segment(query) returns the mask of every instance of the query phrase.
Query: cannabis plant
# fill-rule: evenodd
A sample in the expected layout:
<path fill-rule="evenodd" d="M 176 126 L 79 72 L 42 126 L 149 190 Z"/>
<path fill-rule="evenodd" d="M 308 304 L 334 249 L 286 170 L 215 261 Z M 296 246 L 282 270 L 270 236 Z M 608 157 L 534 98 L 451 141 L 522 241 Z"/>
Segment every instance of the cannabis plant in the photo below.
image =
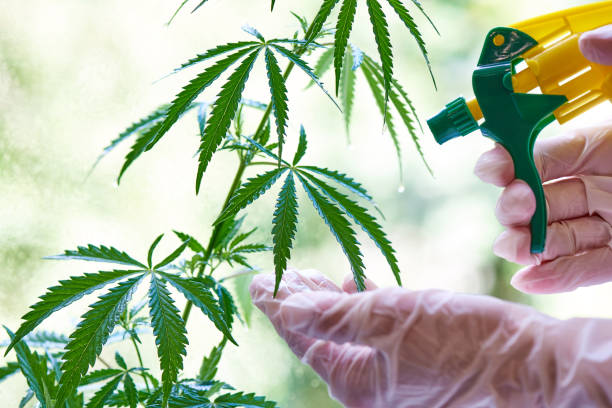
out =
<path fill-rule="evenodd" d="M 295 135 L 288 132 L 289 104 L 286 83 L 294 71 L 300 71 L 330 99 L 330 107 L 342 114 L 349 135 L 357 77 L 361 73 L 381 114 L 380 120 L 395 145 L 401 172 L 400 134 L 395 121 L 399 119 L 422 157 L 417 137 L 418 119 L 407 93 L 394 76 L 392 45 L 382 0 L 341 0 L 324 0 L 311 20 L 295 14 L 297 30 L 286 37 L 266 37 L 253 27 L 244 26 L 245 40 L 215 46 L 180 65 L 171 74 L 196 66 L 202 67 L 174 98 L 120 133 L 104 150 L 100 159 L 128 139 L 133 142 L 118 176 L 119 182 L 138 158 L 155 147 L 181 117 L 194 110 L 200 137 L 195 178 L 195 194 L 206 187 L 205 174 L 216 152 L 223 150 L 233 152 L 237 172 L 228 181 L 228 192 L 206 242 L 187 233 L 174 231 L 178 248 L 165 256 L 158 256 L 156 249 L 164 235 L 155 238 L 145 258 L 135 257 L 116 247 L 90 244 L 69 250 L 48 259 L 86 261 L 112 266 L 68 278 L 49 288 L 23 317 L 23 322 L 15 333 L 7 328 L 6 354 L 14 350 L 17 359 L 0 368 L 0 381 L 20 371 L 29 385 L 20 404 L 21 408 L 31 403 L 47 408 L 104 407 L 277 407 L 276 403 L 251 393 L 238 391 L 217 376 L 217 365 L 228 344 L 238 345 L 231 330 L 238 321 L 249 322 L 244 292 L 248 281 L 240 278 L 256 271 L 249 258 L 253 253 L 272 252 L 277 290 L 291 255 L 298 224 L 299 206 L 310 202 L 348 259 L 357 287 L 364 290 L 364 266 L 355 228 L 361 228 L 381 251 L 397 281 L 401 285 L 398 263 L 392 246 L 372 210 L 379 211 L 372 198 L 361 184 L 337 169 L 331 169 L 308 162 L 308 135 L 303 125 Z M 223 339 L 204 357 L 199 373 L 182 373 L 188 339 L 186 324 L 195 305 Z M 254 241 L 254 229 L 244 230 L 245 210 L 275 184 L 279 184 L 275 206 L 271 213 L 271 244 Z M 99 293 L 70 336 L 37 329 L 42 322 L 83 297 Z M 378 53 L 377 57 L 366 55 L 357 45 L 349 42 L 358 3 L 367 8 Z M 264 64 L 270 96 L 258 101 L 243 98 L 243 91 L 255 64 Z M 429 65 L 425 44 L 412 15 L 402 0 L 383 0 L 407 28 Z M 140 348 L 151 332 L 155 340 L 161 377 L 151 374 L 151 362 L 143 361 Z M 134 350 L 134 358 L 127 359 L 118 352 L 110 363 L 100 357 L 104 346 L 114 342 L 127 342 Z M 216 99 L 204 92 L 223 76 L 224 80 Z M 333 89 L 328 90 L 321 79 L 333 65 Z M 283 148 L 288 137 L 297 138 L 296 151 L 289 155 Z M 221 266 L 238 269 L 229 275 L 217 276 Z M 173 297 L 183 297 L 187 304 L 181 313 Z M 193 3 L 193 12 L 203 7 L 207 0 Z M 251 129 L 245 125 L 247 117 L 259 124 Z M 335 8 L 339 8 L 335 25 L 330 22 Z M 412 6 L 424 13 L 420 2 L 412 0 Z M 229 280 L 236 279 L 239 285 L 228 287 Z M 173 17 L 190 1 L 184 0 Z"/>

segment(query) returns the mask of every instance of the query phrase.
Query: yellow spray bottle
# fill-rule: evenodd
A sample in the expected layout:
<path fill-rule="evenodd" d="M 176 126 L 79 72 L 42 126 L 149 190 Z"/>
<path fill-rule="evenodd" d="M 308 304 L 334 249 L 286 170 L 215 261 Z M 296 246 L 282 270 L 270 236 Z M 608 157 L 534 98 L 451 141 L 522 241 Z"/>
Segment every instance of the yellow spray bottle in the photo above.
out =
<path fill-rule="evenodd" d="M 467 102 L 463 97 L 451 102 L 437 115 L 428 120 L 428 124 L 438 143 L 442 144 L 453 138 L 466 135 L 478 129 L 486 136 L 503 145 L 509 152 L 513 159 L 516 177 L 526 181 L 535 194 L 537 207 L 531 222 L 531 253 L 540 253 L 545 249 L 547 218 L 546 205 L 542 184 L 533 160 L 533 148 L 535 140 L 542 129 L 556 119 L 560 123 L 564 123 L 603 102 L 612 99 L 612 66 L 604 66 L 588 61 L 580 52 L 578 41 L 581 33 L 612 23 L 612 1 L 603 1 L 538 17 L 506 27 L 498 27 L 488 33 L 472 82 L 476 98 Z"/>

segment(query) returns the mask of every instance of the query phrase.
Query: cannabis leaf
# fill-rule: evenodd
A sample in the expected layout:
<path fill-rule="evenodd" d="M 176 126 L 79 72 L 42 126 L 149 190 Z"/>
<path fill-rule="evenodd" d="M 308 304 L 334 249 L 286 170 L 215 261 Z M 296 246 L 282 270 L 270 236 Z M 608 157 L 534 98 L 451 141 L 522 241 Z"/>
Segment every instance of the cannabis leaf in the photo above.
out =
<path fill-rule="evenodd" d="M 89 401 L 86 408 L 102 408 L 121 382 L 123 375 L 118 375 L 108 382 L 94 394 L 94 395 Z"/>
<path fill-rule="evenodd" d="M 334 47 L 334 59 L 336 86 L 336 96 L 339 90 L 342 67 L 344 62 L 344 57 L 353 23 L 357 7 L 357 0 L 343 0 L 336 27 Z"/>
<path fill-rule="evenodd" d="M 6 366 L 0 367 L 0 382 L 4 381 L 6 379 L 17 372 L 20 368 L 19 369 L 19 364 L 15 362 L 8 362 Z"/>
<path fill-rule="evenodd" d="M 215 225 L 231 217 L 251 203 L 268 190 L 278 179 L 286 169 L 284 168 L 276 168 L 256 177 L 248 179 L 234 195 L 225 209 L 215 222 Z"/>
<path fill-rule="evenodd" d="M 77 247 L 77 250 L 66 250 L 64 254 L 48 257 L 45 259 L 72 259 L 99 262 L 107 262 L 144 268 L 146 268 L 143 264 L 139 262 L 126 253 L 115 248 L 102 245 L 98 247 L 90 244 L 86 247 L 81 246 Z"/>
<path fill-rule="evenodd" d="M 345 123 L 346 136 L 349 137 L 349 129 L 350 123 L 354 100 L 356 76 L 353 66 L 353 57 L 352 52 L 346 52 L 344 58 L 344 66 L 341 73 L 340 89 L 341 99 Z"/>
<path fill-rule="evenodd" d="M 149 305 L 151 318 L 151 322 L 156 340 L 161 369 L 162 369 L 163 406 L 165 407 L 173 384 L 176 380 L 179 372 L 183 366 L 183 356 L 187 354 L 185 347 L 188 342 L 186 335 L 185 324 L 181 317 L 179 312 L 170 296 L 165 284 L 156 274 L 152 274 L 151 283 L 149 291 Z"/>
<path fill-rule="evenodd" d="M 364 267 L 358 241 L 356 239 L 354 230 L 350 226 L 342 211 L 330 202 L 323 196 L 306 180 L 298 173 L 298 178 L 320 216 L 321 216 L 338 242 L 349 261 L 357 288 L 361 291 L 365 290 L 364 275 Z"/>
<path fill-rule="evenodd" d="M 317 212 L 328 226 L 349 260 L 357 287 L 361 290 L 365 289 L 364 280 L 364 268 L 361 251 L 349 218 L 362 227 L 379 248 L 387 260 L 396 278 L 400 283 L 399 270 L 393 248 L 375 218 L 364 208 L 312 174 L 321 174 L 359 196 L 371 202 L 371 197 L 359 183 L 341 173 L 313 166 L 299 166 L 300 159 L 305 155 L 307 144 L 306 133 L 302 127 L 300 131 L 300 140 L 292 165 L 283 160 L 280 167 L 249 179 L 235 192 L 225 209 L 215 222 L 216 225 L 231 217 L 254 201 L 272 186 L 284 172 L 289 171 L 278 196 L 273 219 L 273 247 L 277 289 L 283 272 L 286 268 L 297 226 L 297 211 L 298 205 L 294 177 L 297 177 Z M 267 155 L 277 160 L 275 155 L 251 139 L 247 139 Z"/>
<path fill-rule="evenodd" d="M 236 344 L 230 332 L 231 328 L 231 322 L 227 322 L 219 305 L 207 286 L 200 281 L 193 279 L 187 279 L 174 275 L 160 272 L 159 274 L 169 283 L 202 311 L 229 340 Z"/>
<path fill-rule="evenodd" d="M 37 326 L 54 312 L 67 306 L 86 295 L 116 281 L 139 272 L 138 270 L 117 270 L 113 271 L 101 271 L 95 274 L 87 273 L 82 276 L 72 277 L 68 280 L 60 281 L 58 286 L 54 286 L 48 289 L 46 293 L 40 297 L 40 301 L 31 307 L 32 310 L 24 315 L 21 319 L 25 320 L 17 331 L 14 337 L 6 351 L 5 355 L 27 334 L 34 330 Z"/>
<path fill-rule="evenodd" d="M 100 354 L 102 347 L 117 323 L 120 315 L 122 313 L 143 275 L 138 275 L 120 283 L 105 294 L 99 297 L 98 301 L 90 306 L 90 310 L 83 315 L 82 320 L 70 337 L 71 341 L 66 347 L 66 351 L 63 358 L 62 373 L 60 380 L 60 387 L 56 396 L 56 403 L 60 406 L 77 387 L 82 377 L 95 362 L 96 357 Z"/>
<path fill-rule="evenodd" d="M 384 77 L 384 116 L 386 116 L 386 108 L 393 75 L 393 57 L 387 21 L 379 0 L 365 0 L 373 30 L 374 36 L 382 66 Z M 336 85 L 336 93 L 338 93 L 342 68 L 344 64 L 344 57 L 357 8 L 357 0 L 343 0 L 336 26 L 334 49 L 334 61 Z M 424 56 L 431 74 L 431 68 L 422 36 L 410 13 L 403 4 L 401 0 L 387 0 L 402 21 L 415 39 Z M 332 12 L 339 0 L 323 0 L 319 10 L 305 36 L 307 43 L 314 41 Z M 414 4 L 427 18 L 432 23 L 427 14 L 418 0 L 411 0 Z M 327 64 L 326 60 L 322 60 L 322 69 Z M 437 33 L 436 27 L 432 24 Z"/>
<path fill-rule="evenodd" d="M 274 246 L 274 259 L 276 279 L 274 293 L 276 296 L 282 277 L 283 273 L 287 268 L 287 261 L 290 256 L 290 252 L 295 234 L 296 230 L 298 213 L 297 208 L 298 206 L 296 194 L 295 183 L 292 172 L 289 172 L 279 194 L 273 219 L 273 227 L 272 231 Z"/>
<path fill-rule="evenodd" d="M 287 89 L 285 85 L 285 80 L 282 75 L 275 56 L 269 48 L 266 48 L 265 57 L 267 72 L 271 94 L 271 102 L 275 116 L 279 147 L 279 158 L 282 158 L 282 149 L 284 142 L 288 117 L 287 94 Z"/>
<path fill-rule="evenodd" d="M 224 337 L 218 346 L 214 347 L 209 354 L 203 361 L 199 372 L 198 379 L 202 381 L 211 381 L 215 378 L 217 371 L 217 367 L 222 355 L 224 348 L 226 344 L 226 337 Z"/>
<path fill-rule="evenodd" d="M 225 135 L 236 113 L 247 79 L 257 57 L 260 49 L 256 48 L 239 66 L 233 74 L 229 77 L 227 82 L 222 88 L 212 110 L 210 117 L 206 126 L 200 147 L 199 163 L 196 180 L 196 193 L 199 192 L 201 181 L 204 173 L 216 149 Z"/>

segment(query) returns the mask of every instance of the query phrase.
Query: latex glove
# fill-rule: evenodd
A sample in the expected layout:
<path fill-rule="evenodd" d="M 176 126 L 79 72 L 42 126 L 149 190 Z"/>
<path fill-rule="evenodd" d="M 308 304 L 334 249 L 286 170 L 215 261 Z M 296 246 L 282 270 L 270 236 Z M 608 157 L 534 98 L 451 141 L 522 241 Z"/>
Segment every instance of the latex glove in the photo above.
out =
<path fill-rule="evenodd" d="M 254 303 L 265 313 L 296 355 L 315 370 L 328 385 L 331 395 L 349 408 L 460 407 L 612 407 L 612 321 L 596 319 L 577 319 L 562 321 L 545 316 L 530 308 L 483 296 L 464 295 L 436 290 L 414 292 L 401 288 L 376 289 L 362 293 L 343 292 L 320 274 L 311 272 L 304 276 L 288 270 L 283 278 L 277 298 L 273 298 L 274 279 L 272 275 L 256 275 L 250 288 Z M 345 282 L 345 289 L 354 292 L 354 284 Z"/>
<path fill-rule="evenodd" d="M 549 293 L 570 291 L 582 286 L 594 285 L 612 280 L 612 253 L 610 247 L 612 236 L 612 155 L 612 122 L 603 125 L 579 130 L 561 138 L 537 141 L 534 151 L 534 158 L 543 181 L 548 182 L 544 187 L 548 209 L 549 223 L 545 253 L 536 255 L 530 254 L 529 248 L 531 236 L 528 226 L 536 205 L 533 193 L 526 183 L 514 179 L 514 168 L 509 154 L 500 145 L 481 156 L 474 172 L 483 180 L 505 188 L 496 208 L 496 216 L 503 225 L 509 227 L 498 239 L 494 246 L 494 253 L 516 263 L 534 265 L 519 271 L 511 282 L 517 289 L 531 293 Z M 612 65 L 612 24 L 581 35 L 579 43 L 582 53 L 593 62 Z"/>
<path fill-rule="evenodd" d="M 535 198 L 529 186 L 521 180 L 514 179 L 514 169 L 511 157 L 503 147 L 498 145 L 492 150 L 482 155 L 475 168 L 475 173 L 484 181 L 505 187 L 496 207 L 496 215 L 501 224 L 508 227 L 495 242 L 494 251 L 497 255 L 517 263 L 532 265 L 516 273 L 511 282 L 519 290 L 532 293 L 550 293 L 574 290 L 578 287 L 598 284 L 612 280 L 612 122 L 602 125 L 573 131 L 564 136 L 538 140 L 534 149 L 534 159 L 543 182 L 548 210 L 548 222 L 546 246 L 542 254 L 530 254 L 531 235 L 529 224 L 536 208 Z"/>

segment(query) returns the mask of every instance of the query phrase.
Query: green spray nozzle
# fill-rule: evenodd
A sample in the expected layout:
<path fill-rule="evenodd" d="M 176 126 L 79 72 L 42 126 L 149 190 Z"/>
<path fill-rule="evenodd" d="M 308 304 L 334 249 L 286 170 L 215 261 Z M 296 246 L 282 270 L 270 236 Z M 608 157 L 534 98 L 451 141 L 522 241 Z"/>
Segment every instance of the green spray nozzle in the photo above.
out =
<path fill-rule="evenodd" d="M 532 37 L 516 29 L 503 27 L 492 30 L 487 36 L 477 67 L 473 74 L 472 82 L 475 95 L 484 120 L 479 126 L 464 98 L 459 98 L 449 103 L 440 113 L 429 120 L 428 124 L 437 142 L 441 144 L 459 136 L 464 136 L 478 129 L 486 136 L 503 145 L 513 158 L 516 178 L 526 181 L 536 196 L 536 210 L 530 225 L 532 234 L 531 253 L 540 253 L 544 250 L 546 238 L 547 216 L 546 203 L 540 178 L 533 160 L 533 147 L 538 134 L 548 124 L 554 120 L 553 112 L 567 101 L 566 96 L 556 95 L 518 93 L 513 90 L 512 78 L 517 60 L 520 60 L 522 54 L 538 45 Z"/>
<path fill-rule="evenodd" d="M 445 108 L 439 113 L 427 121 L 428 125 L 432 132 L 434 137 L 439 144 L 443 144 L 452 139 L 461 136 L 466 136 L 479 128 L 478 124 L 468 108 L 466 101 L 462 96 L 447 104 Z"/>

